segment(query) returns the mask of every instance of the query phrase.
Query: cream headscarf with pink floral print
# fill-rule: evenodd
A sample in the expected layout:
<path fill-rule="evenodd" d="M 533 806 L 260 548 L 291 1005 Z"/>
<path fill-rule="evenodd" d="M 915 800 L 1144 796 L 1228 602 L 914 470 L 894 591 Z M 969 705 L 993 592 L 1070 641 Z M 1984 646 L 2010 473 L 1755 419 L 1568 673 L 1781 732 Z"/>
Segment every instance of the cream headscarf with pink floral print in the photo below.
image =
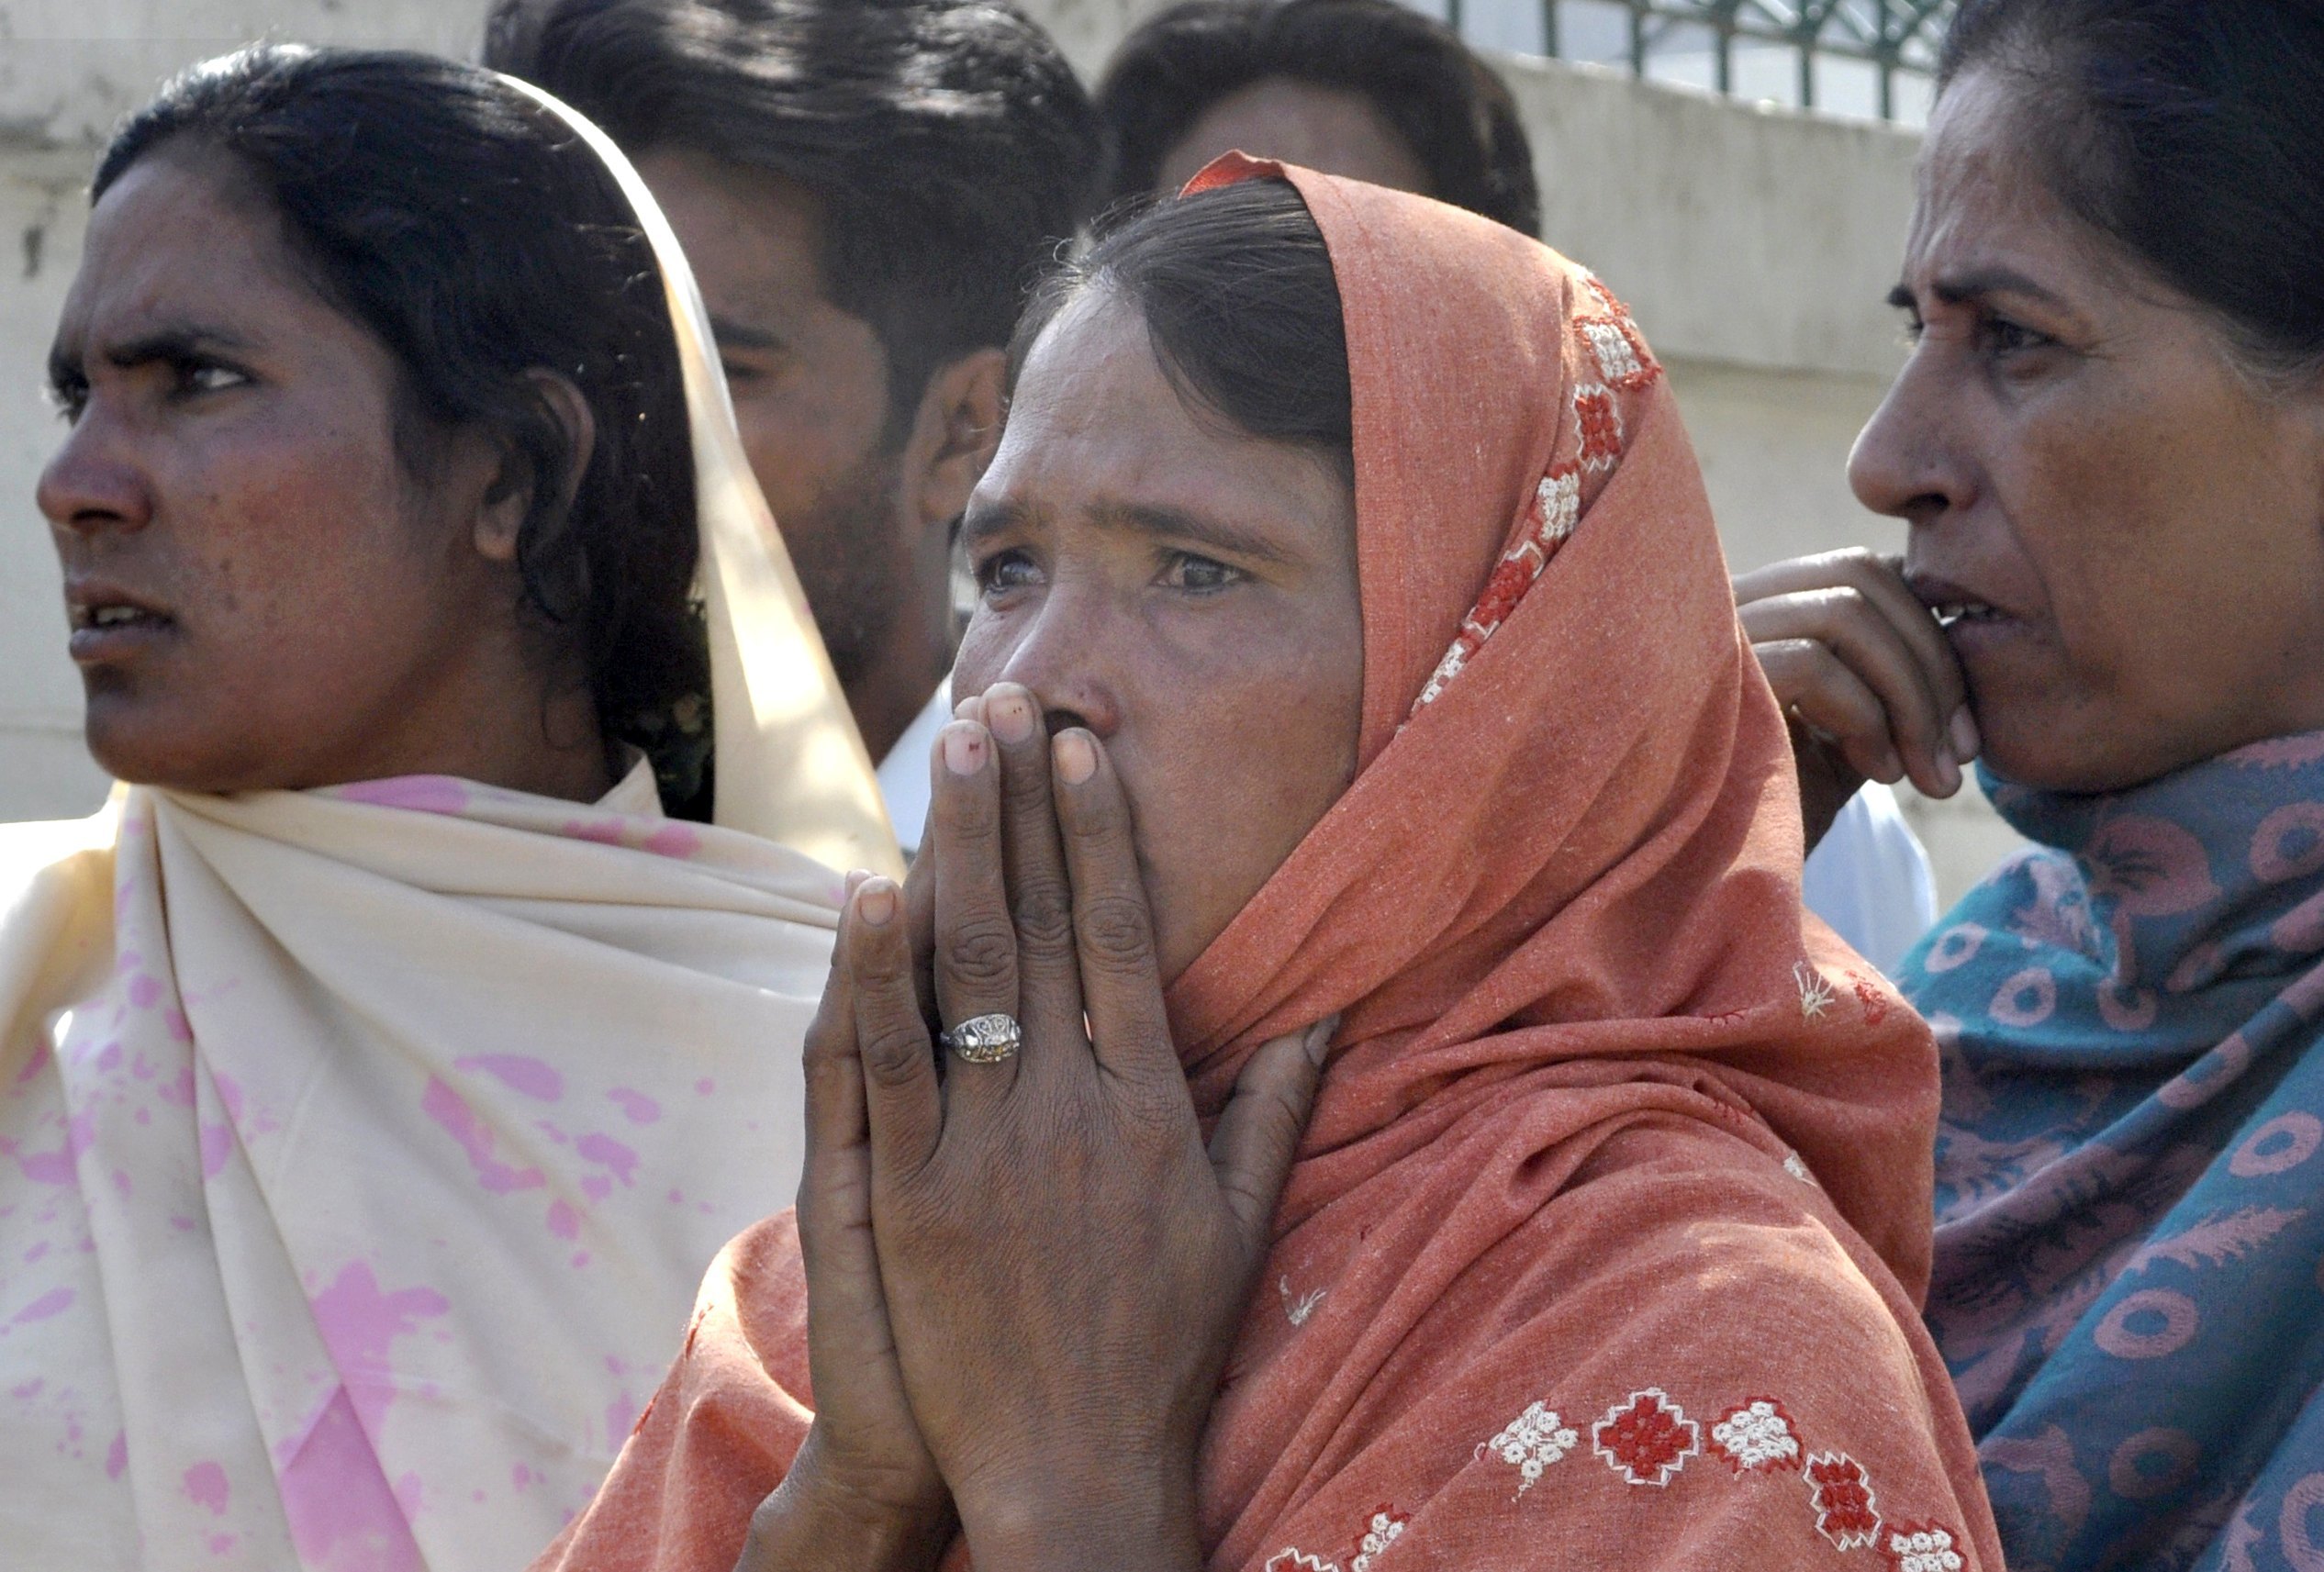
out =
<path fill-rule="evenodd" d="M 726 1237 L 791 1199 L 799 1156 L 798 1048 L 822 983 L 840 892 L 829 864 L 898 866 L 870 769 L 740 446 L 687 263 L 633 171 L 594 128 L 554 104 L 620 178 L 659 254 L 684 365 L 696 454 L 714 686 L 719 827 L 666 820 L 644 764 L 596 806 L 559 802 L 434 776 L 224 798 L 134 787 L 86 822 L 0 827 L 0 1562 L 14 1571 L 246 1567 L 450 1572 L 520 1566 L 588 1500 L 654 1386 L 704 1266 Z"/>

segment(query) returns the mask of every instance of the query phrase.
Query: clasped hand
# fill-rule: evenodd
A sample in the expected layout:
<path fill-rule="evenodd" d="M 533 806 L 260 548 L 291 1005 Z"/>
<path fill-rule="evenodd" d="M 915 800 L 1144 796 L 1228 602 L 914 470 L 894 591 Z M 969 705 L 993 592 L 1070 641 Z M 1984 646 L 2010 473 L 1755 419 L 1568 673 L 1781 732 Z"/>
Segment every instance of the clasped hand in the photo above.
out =
<path fill-rule="evenodd" d="M 966 704 L 940 739 L 930 833 L 906 887 L 853 875 L 831 979 L 807 1042 L 808 1153 L 799 1205 L 816 1418 L 789 1477 L 759 1511 L 741 1566 L 928 1566 L 957 1526 L 984 1572 L 1083 1563 L 1101 1545 L 1111 1566 L 1201 1564 L 1193 1511 L 1194 1457 L 1223 1365 L 1271 1241 L 1273 1213 L 1308 1116 L 1331 1023 L 1266 1044 L 1248 1063 L 1206 1149 L 1170 1032 L 1126 797 L 1098 740 L 1078 729 L 1049 738 L 1029 693 L 1006 684 Z M 930 1014 L 947 1026 L 997 1012 L 1022 1023 L 1021 1050 L 994 1064 L 940 1058 Z"/>

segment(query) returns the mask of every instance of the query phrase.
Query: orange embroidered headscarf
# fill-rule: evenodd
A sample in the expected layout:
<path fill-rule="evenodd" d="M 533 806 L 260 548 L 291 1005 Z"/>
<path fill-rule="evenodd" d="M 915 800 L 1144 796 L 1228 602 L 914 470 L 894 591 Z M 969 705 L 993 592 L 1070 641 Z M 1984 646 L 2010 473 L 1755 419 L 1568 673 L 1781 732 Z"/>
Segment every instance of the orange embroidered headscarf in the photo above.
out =
<path fill-rule="evenodd" d="M 1741 633 L 1696 464 L 1660 371 L 1620 304 L 1592 276 L 1526 237 L 1433 201 L 1229 154 L 1188 189 L 1279 176 L 1299 189 L 1328 243 L 1347 326 L 1366 671 L 1358 778 L 1168 996 L 1198 1103 L 1212 1111 L 1257 1042 L 1338 1009 L 1345 1020 L 1279 1220 L 1279 1238 L 1213 1411 L 1199 1473 L 1203 1536 L 1214 1568 L 1366 1572 L 1392 1544 L 1398 1566 L 1682 1567 L 1860 1566 L 1940 1572 L 2002 1565 L 1966 1427 L 1916 1311 L 1927 1268 L 1937 1062 L 1927 1028 L 1799 903 L 1801 834 L 1785 726 Z M 803 1285 L 788 1214 L 738 1240 L 713 1269 L 687 1349 L 593 1509 L 545 1566 L 725 1569 L 807 1429 Z"/>

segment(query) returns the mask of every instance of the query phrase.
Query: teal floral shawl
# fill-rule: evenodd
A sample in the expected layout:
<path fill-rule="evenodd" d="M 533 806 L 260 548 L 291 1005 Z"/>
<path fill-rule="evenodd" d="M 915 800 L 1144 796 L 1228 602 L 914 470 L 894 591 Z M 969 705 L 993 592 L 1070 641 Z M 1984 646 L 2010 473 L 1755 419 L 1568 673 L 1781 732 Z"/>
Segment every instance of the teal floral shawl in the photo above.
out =
<path fill-rule="evenodd" d="M 2015 1572 L 2110 1567 L 2324 1568 L 2324 732 L 2251 746 L 2125 793 L 2071 797 L 1986 782 L 2001 812 L 2036 844 L 1973 891 L 1906 959 L 1899 985 L 1937 1029 L 1947 1076 L 1938 1148 L 1936 1272 L 1927 1315 L 1959 1383 Z"/>

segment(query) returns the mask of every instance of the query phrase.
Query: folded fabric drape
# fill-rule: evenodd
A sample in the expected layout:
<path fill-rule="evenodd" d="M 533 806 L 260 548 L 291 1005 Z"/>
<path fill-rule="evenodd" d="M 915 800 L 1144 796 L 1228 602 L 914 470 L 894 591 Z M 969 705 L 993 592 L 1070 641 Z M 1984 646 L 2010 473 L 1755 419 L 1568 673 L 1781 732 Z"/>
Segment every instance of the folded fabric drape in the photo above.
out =
<path fill-rule="evenodd" d="M 2123 793 L 2065 796 L 1987 780 L 1994 806 L 2036 845 L 1965 897 L 1907 961 L 1902 981 L 1936 1025 L 1947 1058 L 1946 1098 L 1939 1136 L 1937 1265 L 1928 1312 L 1972 1420 L 2013 1567 L 2315 1565 L 2324 1493 L 2324 1318 L 2317 1314 L 2324 1212 L 2315 1202 L 2324 1145 L 2324 732 L 2254 744 Z"/>
<path fill-rule="evenodd" d="M 734 1230 L 789 1200 L 799 1163 L 799 1044 L 822 984 L 841 891 L 825 862 L 899 868 L 866 756 L 734 433 L 698 295 L 669 231 L 621 156 L 569 110 L 551 106 L 620 177 L 657 251 L 683 358 L 697 463 L 718 746 L 716 826 L 667 820 L 643 764 L 598 805 L 553 801 L 435 776 L 222 797 L 133 787 L 84 823 L 0 828 L 0 1561 L 13 1571 L 234 1566 L 496 1572 L 522 1564 L 587 1501 L 657 1377 L 704 1265 Z"/>
<path fill-rule="evenodd" d="M 1199 1464 L 1201 1527 L 1214 1568 L 1366 1572 L 1392 1546 L 1391 1566 L 1660 1568 L 1885 1566 L 1933 1572 L 2000 1565 L 1967 1431 L 1916 1308 L 1927 1268 L 1936 1060 L 1930 1035 L 1878 976 L 1800 907 L 1801 831 L 1786 730 L 1742 635 L 1697 468 L 1660 370 L 1619 303 L 1589 273 L 1514 231 L 1427 200 L 1230 155 L 1193 184 L 1284 177 L 1302 192 L 1330 248 L 1348 329 L 1366 673 L 1359 777 L 1168 996 L 1198 1105 L 1214 1112 L 1258 1042 L 1337 1010 L 1345 1021 Z M 596 1504 L 544 1567 L 727 1569 L 758 1499 L 782 1477 L 810 1424 L 803 1277 L 788 1215 L 739 1239 L 711 1274 L 687 1348 Z"/>

